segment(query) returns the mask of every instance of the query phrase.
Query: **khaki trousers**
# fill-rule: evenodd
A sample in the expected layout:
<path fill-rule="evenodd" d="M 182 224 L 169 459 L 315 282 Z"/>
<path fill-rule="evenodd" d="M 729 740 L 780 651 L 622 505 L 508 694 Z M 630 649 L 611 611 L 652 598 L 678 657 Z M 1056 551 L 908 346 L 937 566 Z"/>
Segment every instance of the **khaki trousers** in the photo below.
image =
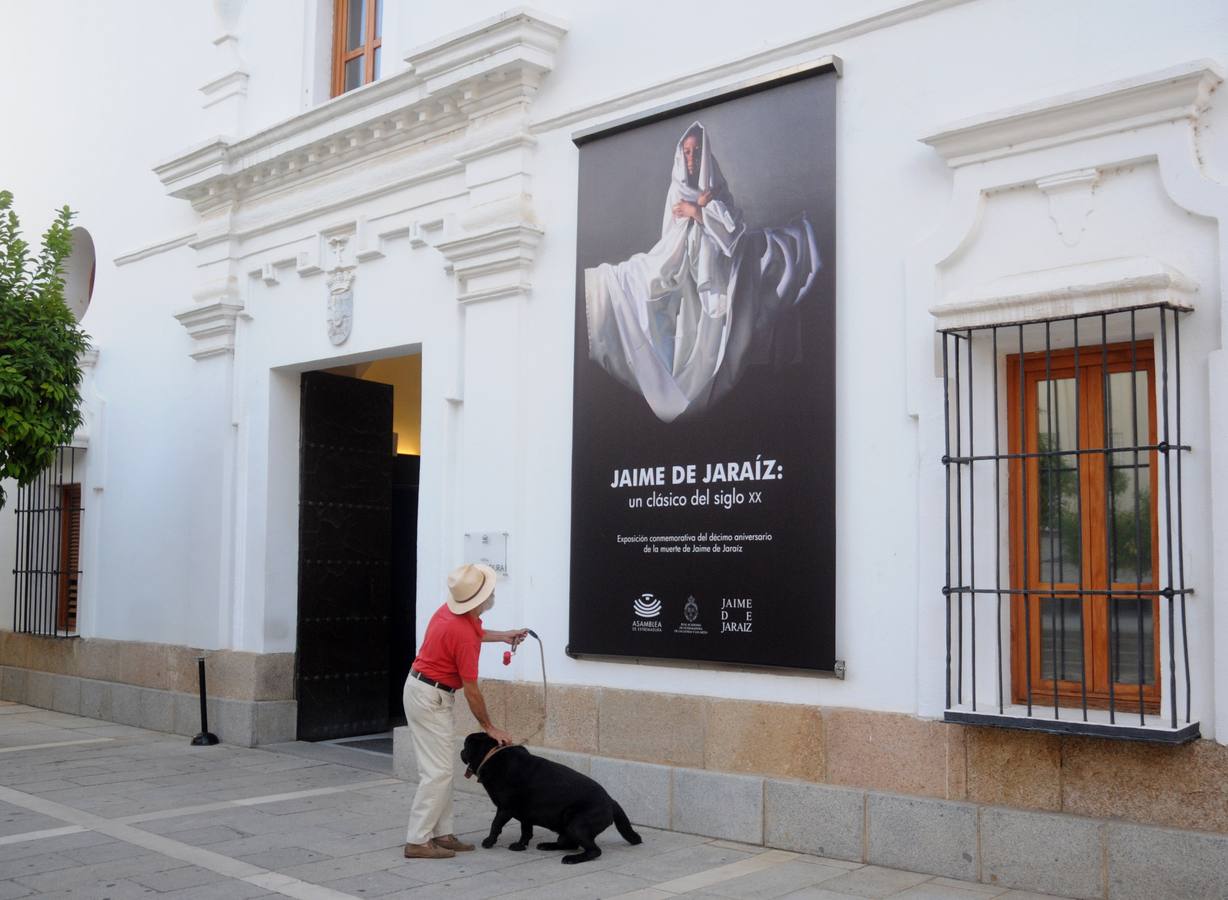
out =
<path fill-rule="evenodd" d="M 455 695 L 423 683 L 412 677 L 407 678 L 403 692 L 403 703 L 412 738 L 419 776 L 418 786 L 412 804 L 406 839 L 408 843 L 423 844 L 433 837 L 453 834 L 453 782 L 455 767 L 453 757 L 455 753 L 453 715 Z"/>

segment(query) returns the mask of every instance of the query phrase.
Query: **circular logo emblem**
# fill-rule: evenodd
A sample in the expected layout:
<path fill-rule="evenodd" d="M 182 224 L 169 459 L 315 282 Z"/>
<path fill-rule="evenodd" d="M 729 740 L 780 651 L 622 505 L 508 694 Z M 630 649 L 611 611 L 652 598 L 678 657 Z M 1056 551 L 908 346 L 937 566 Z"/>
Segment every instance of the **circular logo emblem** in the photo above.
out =
<path fill-rule="evenodd" d="M 699 611 L 698 604 L 693 596 L 689 596 L 684 607 L 684 616 L 689 623 L 694 623 L 698 617 Z"/>

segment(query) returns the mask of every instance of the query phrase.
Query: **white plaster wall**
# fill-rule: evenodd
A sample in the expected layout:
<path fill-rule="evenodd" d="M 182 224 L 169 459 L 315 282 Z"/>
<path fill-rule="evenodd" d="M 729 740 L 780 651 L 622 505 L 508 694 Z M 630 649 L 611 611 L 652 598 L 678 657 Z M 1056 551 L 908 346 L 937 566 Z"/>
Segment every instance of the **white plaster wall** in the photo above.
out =
<path fill-rule="evenodd" d="M 694 7 L 656 3 L 542 0 L 536 6 L 567 21 L 569 30 L 531 113 L 537 139 L 532 182 L 534 209 L 545 234 L 532 272 L 532 297 L 461 308 L 439 252 L 394 237 L 356 275 L 354 332 L 341 349 L 326 340 L 324 279 L 279 267 L 276 285 L 244 275 L 235 362 L 189 359 L 190 339 L 172 315 L 192 302 L 194 252 L 182 247 L 115 268 L 115 256 L 188 233 L 197 221 L 188 203 L 166 197 L 150 168 L 205 137 L 198 87 L 214 72 L 214 23 L 205 3 L 176 10 L 173 23 L 155 1 L 99 10 L 64 1 L 11 10 L 7 22 L 15 35 L 61 34 L 68 67 L 15 98 L 10 118 L 25 139 L 0 142 L 0 178 L 15 191 L 32 233 L 62 201 L 81 209 L 101 259 L 94 307 L 85 321 L 102 350 L 96 382 L 108 401 L 106 478 L 100 504 L 101 553 L 87 578 L 90 634 L 267 651 L 293 650 L 297 568 L 297 377 L 304 370 L 419 349 L 424 353 L 418 627 L 432 611 L 467 530 L 509 530 L 511 570 L 490 625 L 532 625 L 545 640 L 550 677 L 561 682 L 928 713 L 942 675 L 939 584 L 919 551 L 922 508 L 941 521 L 940 449 L 923 444 L 932 405 L 917 420 L 909 415 L 903 259 L 932 228 L 951 195 L 951 175 L 936 154 L 916 140 L 940 123 L 1203 57 L 1223 57 L 1228 15 L 1215 0 L 1080 4 L 986 0 L 911 4 L 783 1 Z M 845 59 L 838 104 L 838 656 L 848 661 L 848 680 L 682 667 L 571 660 L 563 654 L 567 630 L 570 429 L 576 186 L 575 130 L 711 87 L 829 54 Z M 311 64 L 321 45 L 310 24 L 328 18 L 317 0 L 247 3 L 239 22 L 239 49 L 252 76 L 240 123 L 246 133 L 295 115 L 320 89 Z M 374 221 L 410 210 L 452 213 L 463 207 L 465 184 L 446 179 L 348 206 L 327 183 L 269 202 L 329 212 L 249 236 L 239 249 L 243 274 L 309 247 L 319 230 L 359 215 Z M 503 10 L 504 3 L 390 5 L 384 54 L 388 71 L 410 49 Z M 1170 209 L 1153 222 L 1168 246 L 1187 246 L 1200 277 L 1218 284 L 1218 263 L 1204 254 L 1207 223 L 1185 225 Z M 1228 172 L 1228 112 L 1222 102 L 1207 116 L 1203 147 L 1208 167 Z M 34 41 L 19 40 L 0 66 L 26 77 L 44 68 Z M 495 677 L 537 678 L 532 653 L 503 670 L 492 646 L 483 665 Z M 912 7 L 929 14 L 835 30 L 829 39 L 807 39 L 886 10 Z M 139 24 L 162 36 L 129 55 L 127 38 Z M 1187 536 L 1211 525 L 1206 506 L 1187 507 Z M 430 148 L 404 159 L 407 170 L 435 159 Z M 11 546 L 0 511 L 0 570 Z M 997 262 L 1010 248 L 986 248 Z"/>

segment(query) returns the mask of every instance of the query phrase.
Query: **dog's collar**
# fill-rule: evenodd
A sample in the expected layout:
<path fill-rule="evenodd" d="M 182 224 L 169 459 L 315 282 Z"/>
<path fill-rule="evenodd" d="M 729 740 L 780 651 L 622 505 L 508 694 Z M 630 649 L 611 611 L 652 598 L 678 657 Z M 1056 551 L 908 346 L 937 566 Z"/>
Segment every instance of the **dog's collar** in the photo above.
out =
<path fill-rule="evenodd" d="M 477 767 L 478 768 L 467 767 L 465 774 L 466 779 L 475 776 L 480 785 L 481 779 L 480 774 L 482 769 L 491 758 L 500 751 L 516 745 L 510 744 L 506 744 L 500 745 L 498 744 L 489 750 Z"/>

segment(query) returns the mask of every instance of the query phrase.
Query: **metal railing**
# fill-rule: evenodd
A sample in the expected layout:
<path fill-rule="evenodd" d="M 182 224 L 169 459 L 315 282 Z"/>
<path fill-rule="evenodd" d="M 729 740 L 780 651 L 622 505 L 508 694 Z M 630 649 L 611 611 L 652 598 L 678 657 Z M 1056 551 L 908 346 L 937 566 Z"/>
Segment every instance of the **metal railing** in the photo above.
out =
<path fill-rule="evenodd" d="M 17 490 L 14 504 L 15 528 L 13 630 L 17 632 L 64 637 L 76 634 L 80 575 L 82 505 L 79 479 L 82 474 L 82 448 L 64 446 L 57 449 L 54 462 L 30 484 Z"/>
<path fill-rule="evenodd" d="M 946 703 L 948 720 L 1172 741 L 1198 735 L 1192 721 L 1186 601 L 1194 592 L 1185 584 L 1182 459 L 1191 449 L 1182 442 L 1180 322 L 1185 311 L 1169 303 L 1149 306 L 1046 320 L 943 329 L 941 335 L 945 390 L 946 564 Z M 984 684 L 990 659 L 995 670 L 993 686 Z"/>

